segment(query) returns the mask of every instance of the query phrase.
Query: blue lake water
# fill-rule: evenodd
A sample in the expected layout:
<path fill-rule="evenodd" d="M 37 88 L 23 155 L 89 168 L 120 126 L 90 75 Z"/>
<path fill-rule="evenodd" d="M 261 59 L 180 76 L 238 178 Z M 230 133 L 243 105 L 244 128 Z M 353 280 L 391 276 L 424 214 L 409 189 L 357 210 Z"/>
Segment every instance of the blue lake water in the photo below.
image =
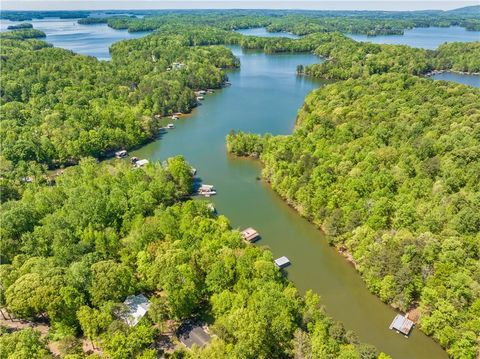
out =
<path fill-rule="evenodd" d="M 259 245 L 268 246 L 276 256 L 287 255 L 293 264 L 288 270 L 289 277 L 300 290 L 312 289 L 321 295 L 328 313 L 345 324 L 346 328 L 355 330 L 363 341 L 371 343 L 395 358 L 446 358 L 446 353 L 432 340 L 416 329 L 408 340 L 387 328 L 396 312 L 370 293 L 357 273 L 327 242 L 320 231 L 301 217 L 274 193 L 268 185 L 256 179 L 261 170 L 259 162 L 229 157 L 225 150 L 225 136 L 232 128 L 259 133 L 289 134 L 292 130 L 297 112 L 307 94 L 325 83 L 296 75 L 295 70 L 297 64 L 311 64 L 322 60 L 310 54 L 283 54 L 269 55 L 255 51 L 243 51 L 237 47 L 230 47 L 241 60 L 241 69 L 228 71 L 232 86 L 207 96 L 203 104 L 191 114 L 175 122 L 175 128 L 159 140 L 151 143 L 132 153 L 139 157 L 154 160 L 161 160 L 173 155 L 182 155 L 197 168 L 201 177 L 205 182 L 214 184 L 219 194 L 212 201 L 221 213 L 228 216 L 235 228 L 254 226 L 263 235 Z M 108 48 L 115 41 L 140 37 L 146 34 L 114 30 L 104 25 L 77 25 L 76 20 L 45 19 L 32 21 L 35 28 L 46 32 L 48 42 L 83 54 L 109 59 Z M 295 37 L 285 33 L 269 33 L 264 29 L 240 30 L 246 35 Z M 2 21 L 0 29 L 4 29 L 12 22 Z"/>
<path fill-rule="evenodd" d="M 130 33 L 126 30 L 115 30 L 103 24 L 89 25 L 82 25 L 77 23 L 77 19 L 44 18 L 46 19 L 35 19 L 31 21 L 26 21 L 33 25 L 35 29 L 45 32 L 47 36 L 44 40 L 56 46 L 67 49 L 83 55 L 93 56 L 103 60 L 110 60 L 109 48 L 112 44 L 121 40 L 138 38 L 146 35 L 149 32 L 142 32 Z M 0 31 L 6 31 L 9 25 L 19 24 L 20 23 L 2 19 L 0 22 Z"/>
<path fill-rule="evenodd" d="M 437 74 L 430 77 L 436 80 L 442 80 L 455 82 L 475 87 L 480 87 L 480 75 L 476 75 L 464 74 L 449 72 L 444 72 L 446 73 Z"/>
<path fill-rule="evenodd" d="M 407 46 L 429 49 L 435 49 L 444 42 L 467 42 L 480 41 L 480 31 L 468 31 L 462 27 L 455 26 L 451 27 L 439 27 L 415 28 L 404 31 L 404 35 L 391 35 L 371 36 L 355 34 L 348 34 L 346 35 L 357 41 L 386 44 L 409 45 Z"/>
<path fill-rule="evenodd" d="M 299 38 L 300 36 L 285 32 L 269 32 L 263 27 L 260 28 L 242 29 L 236 31 L 244 35 L 250 36 L 267 37 L 282 37 L 291 38 L 296 39 L 294 38 Z"/>

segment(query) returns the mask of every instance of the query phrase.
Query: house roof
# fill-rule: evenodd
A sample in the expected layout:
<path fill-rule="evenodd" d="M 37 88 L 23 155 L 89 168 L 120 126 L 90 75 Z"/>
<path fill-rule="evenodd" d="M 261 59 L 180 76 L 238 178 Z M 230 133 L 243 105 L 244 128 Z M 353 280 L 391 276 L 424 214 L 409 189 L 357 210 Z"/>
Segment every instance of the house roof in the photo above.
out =
<path fill-rule="evenodd" d="M 210 335 L 200 326 L 195 326 L 189 331 L 180 336 L 180 340 L 186 347 L 191 348 L 194 344 L 198 346 L 199 347 L 201 347 L 207 344 L 211 339 Z"/>
<path fill-rule="evenodd" d="M 147 312 L 150 305 L 150 303 L 146 297 L 142 294 L 139 295 L 127 297 L 124 303 L 128 308 L 124 318 L 125 322 L 130 326 L 135 326 Z"/>

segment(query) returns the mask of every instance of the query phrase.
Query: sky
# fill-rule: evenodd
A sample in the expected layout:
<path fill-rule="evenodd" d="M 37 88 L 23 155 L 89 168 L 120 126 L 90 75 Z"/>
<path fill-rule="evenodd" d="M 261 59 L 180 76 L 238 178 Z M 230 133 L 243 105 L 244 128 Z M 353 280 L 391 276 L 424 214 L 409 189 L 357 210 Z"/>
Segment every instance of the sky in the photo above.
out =
<path fill-rule="evenodd" d="M 192 0 L 188 1 L 178 0 L 161 1 L 149 0 L 134 1 L 130 0 L 103 0 L 99 1 L 85 0 L 57 0 L 53 1 L 45 0 L 1 0 L 1 10 L 94 10 L 117 9 L 196 9 L 229 8 L 270 9 L 299 9 L 332 10 L 417 10 L 435 9 L 446 10 L 467 6 L 480 4 L 480 0 L 470 1 L 448 1 L 426 0 L 421 1 L 415 0 L 393 1 L 388 0 L 380 1 L 341 0 L 333 1 L 323 1 L 303 0 L 299 1 L 285 0 L 264 0 L 256 1 L 232 0 L 228 1 L 222 0 Z"/>

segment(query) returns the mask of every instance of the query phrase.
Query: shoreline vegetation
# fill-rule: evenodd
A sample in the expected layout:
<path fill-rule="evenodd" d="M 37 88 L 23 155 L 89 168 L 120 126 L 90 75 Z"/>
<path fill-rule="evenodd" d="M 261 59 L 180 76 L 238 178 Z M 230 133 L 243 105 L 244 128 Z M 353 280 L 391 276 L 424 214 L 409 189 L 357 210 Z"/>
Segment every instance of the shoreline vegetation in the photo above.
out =
<path fill-rule="evenodd" d="M 224 70 L 241 65 L 225 44 L 273 53 L 310 51 L 329 60 L 302 69 L 306 75 L 339 80 L 307 96 L 293 135 L 278 136 L 231 133 L 227 138 L 227 150 L 236 155 L 258 157 L 264 164 L 263 177 L 295 209 L 325 231 L 335 246 L 344 246 L 357 265 L 369 289 L 387 303 L 406 311 L 419 300 L 422 314 L 421 329 L 440 343 L 453 358 L 475 358 L 480 302 L 476 272 L 478 268 L 478 194 L 474 177 L 478 170 L 478 140 L 475 136 L 480 91 L 466 86 L 418 78 L 432 71 L 480 71 L 480 43 L 448 43 L 432 51 L 405 46 L 358 43 L 338 33 L 310 25 L 301 39 L 251 37 L 230 31 L 234 28 L 266 26 L 262 16 L 223 17 L 219 23 L 210 23 L 213 15 L 198 19 L 184 13 L 165 16 L 165 23 L 152 22 L 156 32 L 143 38 L 118 42 L 111 47 L 112 61 L 105 62 L 53 47 L 33 37 L 39 30 L 25 29 L 1 33 L 2 88 L 2 154 L 0 158 L 2 205 L 2 277 L 6 278 L 0 298 L 15 315 L 26 318 L 49 318 L 55 338 L 74 340 L 81 332 L 112 356 L 120 342 L 129 343 L 118 357 L 153 357 L 154 324 L 159 327 L 194 316 L 207 315 L 220 339 L 194 353 L 201 357 L 220 357 L 234 353 L 240 357 L 280 357 L 304 352 L 337 357 L 385 358 L 325 316 L 313 294 L 300 298 L 291 284 L 273 267 L 270 252 L 242 245 L 224 217 L 210 217 L 198 203 L 180 201 L 191 189 L 191 169 L 176 157 L 167 169 L 157 164 L 135 171 L 88 160 L 121 148 L 129 149 L 154 139 L 157 130 L 155 116 L 189 111 L 194 105 L 196 89 L 220 88 L 227 78 Z M 143 326 L 128 329 L 118 319 L 118 305 L 126 295 L 145 291 L 155 297 L 155 311 Z M 48 167 L 57 167 L 80 162 L 50 187 L 41 179 L 28 184 L 24 177 L 42 178 Z M 279 19 L 279 31 L 301 32 L 292 28 L 301 15 Z M 39 339 L 26 335 L 1 335 L 6 344 Z M 120 24 L 148 25 L 151 19 L 120 18 L 112 19 Z M 259 310 L 245 304 L 249 295 L 259 299 L 263 321 L 256 320 Z M 205 227 L 193 234 L 192 219 Z M 245 332 L 234 323 L 241 315 Z M 179 280 L 187 281 L 186 289 L 177 287 Z M 448 211 L 442 210 L 442 199 L 448 202 Z M 399 138 L 411 146 L 404 149 Z"/>
<path fill-rule="evenodd" d="M 92 159 L 84 159 L 79 165 L 66 170 L 54 187 L 40 186 L 31 189 L 21 200 L 4 203 L 1 212 L 3 227 L 1 276 L 2 280 L 1 300 L 8 312 L 18 318 L 44 322 L 44 337 L 30 329 L 1 333 L 2 352 L 12 356 L 19 355 L 19 350 L 28 350 L 30 357 L 52 358 L 46 347 L 47 342 L 62 357 L 84 358 L 82 343 L 91 342 L 90 348 L 111 358 L 156 358 L 159 350 L 166 358 L 278 358 L 297 355 L 322 356 L 344 358 L 389 359 L 387 355 L 378 352 L 374 347 L 359 342 L 355 334 L 325 315 L 318 296 L 309 291 L 302 296 L 275 265 L 270 251 L 244 243 L 238 231 L 232 230 L 227 219 L 212 212 L 207 203 L 189 199 L 193 186 L 191 167 L 180 157 L 167 159 L 166 164 L 154 163 L 134 171 L 124 162 L 98 164 Z M 208 327 L 213 339 L 208 346 L 187 351 L 176 339 L 183 323 L 199 322 Z M 124 320 L 126 309 L 122 303 L 126 296 L 145 292 L 150 302 L 150 309 L 136 326 L 128 326 Z"/>
<path fill-rule="evenodd" d="M 356 11 L 324 11 L 240 10 L 230 11 L 226 10 L 218 11 L 213 10 L 203 11 L 183 11 L 183 17 L 189 19 L 188 24 L 203 24 L 227 30 L 265 27 L 268 32 L 287 32 L 301 36 L 321 32 L 339 32 L 359 34 L 364 34 L 369 36 L 386 35 L 403 35 L 404 30 L 416 27 L 425 27 L 436 26 L 440 27 L 461 26 L 467 30 L 474 31 L 480 30 L 480 22 L 478 22 L 478 11 L 476 7 L 447 11 L 414 11 L 406 12 Z M 178 14 L 158 13 L 153 12 L 145 13 L 141 19 L 137 17 L 138 12 L 133 11 L 107 17 L 83 18 L 78 21 L 82 24 L 94 24 L 103 23 L 115 29 L 125 29 L 130 32 L 147 31 L 154 31 L 163 26 L 165 22 L 173 20 L 178 21 Z"/>
<path fill-rule="evenodd" d="M 480 297 L 476 275 L 480 254 L 478 243 L 480 220 L 477 212 L 478 188 L 476 180 L 480 157 L 475 155 L 479 140 L 474 135 L 479 113 L 480 89 L 453 83 L 433 81 L 405 74 L 387 73 L 357 79 L 337 82 L 315 91 L 308 96 L 299 114 L 294 132 L 286 136 L 259 135 L 232 131 L 227 137 L 228 153 L 260 159 L 263 165 L 262 177 L 290 206 L 324 232 L 333 246 L 353 264 L 364 280 L 369 290 L 391 306 L 406 312 L 417 309 L 421 316 L 419 322 L 420 329 L 440 343 L 452 358 L 475 358 L 477 354 L 478 308 Z M 454 112 L 456 121 L 453 125 L 450 118 Z M 462 287 L 457 287 L 461 277 Z M 453 251 L 460 251 L 457 258 Z"/>

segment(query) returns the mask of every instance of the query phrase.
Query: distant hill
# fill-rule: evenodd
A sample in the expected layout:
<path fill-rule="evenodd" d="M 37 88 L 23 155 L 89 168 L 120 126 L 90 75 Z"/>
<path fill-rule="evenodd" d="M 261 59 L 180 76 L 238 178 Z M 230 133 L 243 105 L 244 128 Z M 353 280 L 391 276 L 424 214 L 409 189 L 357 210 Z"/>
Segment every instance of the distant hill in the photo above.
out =
<path fill-rule="evenodd" d="M 447 12 L 452 13 L 454 13 L 458 15 L 464 14 L 467 15 L 473 15 L 475 14 L 480 15 L 480 5 L 474 5 L 472 6 L 464 7 L 447 11 Z"/>

